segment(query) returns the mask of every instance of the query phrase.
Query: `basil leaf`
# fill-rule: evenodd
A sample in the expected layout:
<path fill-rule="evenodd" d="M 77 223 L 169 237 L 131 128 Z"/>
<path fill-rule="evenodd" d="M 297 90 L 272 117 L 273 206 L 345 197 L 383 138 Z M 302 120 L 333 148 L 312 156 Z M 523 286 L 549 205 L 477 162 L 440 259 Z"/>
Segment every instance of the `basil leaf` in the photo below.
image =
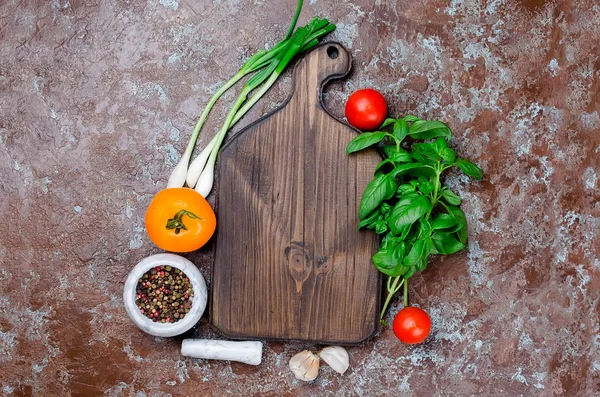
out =
<path fill-rule="evenodd" d="M 437 161 L 428 156 L 423 154 L 416 151 L 413 151 L 411 154 L 412 159 L 418 163 L 433 165 L 436 164 Z"/>
<path fill-rule="evenodd" d="M 476 178 L 477 180 L 481 180 L 483 177 L 483 172 L 478 166 L 471 162 L 462 158 L 458 158 L 455 163 L 463 172 L 469 176 Z"/>
<path fill-rule="evenodd" d="M 431 251 L 432 243 L 429 235 L 425 240 L 423 255 L 423 259 L 425 260 L 425 264 L 427 263 L 427 259 Z"/>
<path fill-rule="evenodd" d="M 391 118 L 386 118 L 382 125 L 381 124 L 381 129 L 386 127 L 394 123 L 397 119 Z"/>
<path fill-rule="evenodd" d="M 436 163 L 441 160 L 441 156 L 437 153 L 437 149 L 434 143 L 417 143 L 412 146 L 413 154 L 417 153 L 423 156 L 427 157 L 432 160 L 427 162 L 432 162 Z"/>
<path fill-rule="evenodd" d="M 393 258 L 398 262 L 396 263 L 402 263 L 405 253 L 405 247 L 406 247 L 405 243 L 401 242 L 396 245 L 396 246 L 393 251 L 393 255 L 392 253 Z"/>
<path fill-rule="evenodd" d="M 425 250 L 425 239 L 418 239 L 412 246 L 410 250 L 404 259 L 402 263 L 403 266 L 410 267 L 416 266 L 419 261 L 421 261 L 424 256 Z"/>
<path fill-rule="evenodd" d="M 412 137 L 416 139 L 429 139 L 438 137 L 442 137 L 451 138 L 451 131 L 449 127 L 444 123 L 439 121 L 425 121 L 419 120 L 414 122 L 413 122 L 409 128 L 408 134 Z"/>
<path fill-rule="evenodd" d="M 378 250 L 382 251 L 386 250 L 388 246 L 390 246 L 393 242 L 394 244 L 394 237 L 392 234 L 388 234 L 384 236 L 380 245 L 380 249 Z"/>
<path fill-rule="evenodd" d="M 353 153 L 364 149 L 383 140 L 387 133 L 380 131 L 375 132 L 368 132 L 362 133 L 350 141 L 346 149 L 346 154 Z"/>
<path fill-rule="evenodd" d="M 394 145 L 384 145 L 380 147 L 387 158 L 391 158 L 396 152 L 396 146 Z"/>
<path fill-rule="evenodd" d="M 438 138 L 433 142 L 433 146 L 438 154 L 446 148 L 448 148 L 448 145 L 446 139 L 442 137 L 439 138 Z"/>
<path fill-rule="evenodd" d="M 454 233 L 442 233 L 436 232 L 431 235 L 431 240 L 437 251 L 441 254 L 452 254 L 461 250 L 465 248 L 465 244 L 456 239 Z"/>
<path fill-rule="evenodd" d="M 383 251 L 379 251 L 372 257 L 372 261 L 377 269 L 383 273 L 389 275 L 392 272 L 398 267 L 403 265 L 399 264 L 393 257 L 391 253 L 387 250 Z"/>
<path fill-rule="evenodd" d="M 412 193 L 407 193 L 406 195 L 402 196 L 400 200 L 395 204 L 392 210 L 392 214 L 394 214 L 401 209 L 399 208 L 410 204 L 421 196 L 417 193 L 413 191 Z"/>
<path fill-rule="evenodd" d="M 406 121 L 402 119 L 397 119 L 394 123 L 392 131 L 393 131 L 393 134 L 400 142 L 407 136 L 409 127 Z"/>
<path fill-rule="evenodd" d="M 434 230 L 445 229 L 452 227 L 458 224 L 458 223 L 454 216 L 453 215 L 441 213 L 434 219 L 432 223 L 432 227 Z"/>
<path fill-rule="evenodd" d="M 379 210 L 376 210 L 371 213 L 367 218 L 359 222 L 358 227 L 359 231 L 362 228 L 366 228 L 371 229 L 374 227 L 376 222 L 378 221 L 381 214 Z"/>
<path fill-rule="evenodd" d="M 412 229 L 412 225 L 405 225 L 400 229 L 400 233 L 398 233 L 398 237 L 397 238 L 402 241 L 407 241 L 411 240 L 412 238 L 413 237 L 409 238 L 407 237 L 409 236 Z"/>
<path fill-rule="evenodd" d="M 406 194 L 402 196 L 400 200 L 395 204 L 389 217 L 389 221 L 390 229 L 395 236 L 401 236 L 400 239 L 404 240 L 410 231 L 410 225 L 407 225 L 396 228 L 393 224 L 391 220 L 395 217 L 399 215 L 406 207 L 411 205 L 414 201 L 421 197 L 419 194 L 413 191 Z"/>
<path fill-rule="evenodd" d="M 392 197 L 396 191 L 397 183 L 394 178 L 387 174 L 377 175 L 366 187 L 364 194 L 363 194 L 359 208 L 359 219 L 361 220 L 366 219 L 369 214 L 373 211 L 384 201 Z"/>
<path fill-rule="evenodd" d="M 427 263 L 427 257 L 424 257 L 417 263 L 416 268 L 417 271 L 422 272 L 426 269 Z"/>
<path fill-rule="evenodd" d="M 456 154 L 454 150 L 450 148 L 445 148 L 440 152 L 440 156 L 446 161 L 450 163 L 452 163 L 454 162 L 456 158 Z"/>
<path fill-rule="evenodd" d="M 388 227 L 386 222 L 384 221 L 380 221 L 375 224 L 375 230 L 377 234 L 382 234 L 387 232 L 388 231 Z"/>
<path fill-rule="evenodd" d="M 445 138 L 438 138 L 433 144 L 436 152 L 441 158 L 450 163 L 454 162 L 456 158 L 456 154 L 454 150 L 449 147 L 447 142 Z"/>
<path fill-rule="evenodd" d="M 417 186 L 420 192 L 424 195 L 428 195 L 434 190 L 434 186 L 433 183 L 426 179 L 422 177 L 419 177 L 418 184 Z"/>
<path fill-rule="evenodd" d="M 419 226 L 419 238 L 424 238 L 422 239 L 428 238 L 431 234 L 432 230 L 432 226 L 430 222 L 426 219 L 424 218 L 420 218 L 419 221 L 420 225 Z"/>
<path fill-rule="evenodd" d="M 415 122 L 420 120 L 419 118 L 413 115 L 406 115 L 403 119 L 408 122 Z"/>
<path fill-rule="evenodd" d="M 432 204 L 426 196 L 420 196 L 408 204 L 399 206 L 395 206 L 389 220 L 390 226 L 390 230 L 397 235 L 399 231 L 401 231 L 402 226 L 414 224 L 413 223 L 432 209 Z"/>
<path fill-rule="evenodd" d="M 387 214 L 392 211 L 392 206 L 390 206 L 387 202 L 386 204 L 385 202 L 380 205 L 380 210 L 383 215 Z"/>
<path fill-rule="evenodd" d="M 412 170 L 424 167 L 424 164 L 420 163 L 407 163 L 409 164 L 404 164 L 397 167 L 388 175 L 390 175 L 394 178 L 395 178 L 399 175 L 401 175 L 411 170 Z"/>
<path fill-rule="evenodd" d="M 442 196 L 449 204 L 454 205 L 460 205 L 462 201 L 460 197 L 449 189 L 445 188 L 442 192 Z"/>
<path fill-rule="evenodd" d="M 413 244 L 409 252 L 404 259 L 402 265 L 409 267 L 414 266 L 422 257 L 424 246 L 424 240 L 419 240 Z"/>
<path fill-rule="evenodd" d="M 375 169 L 375 173 L 376 173 L 387 164 L 393 163 L 392 162 L 392 160 L 388 158 L 379 163 Z"/>
<path fill-rule="evenodd" d="M 405 273 L 408 269 L 402 266 L 402 259 L 404 255 L 404 244 L 402 243 L 390 249 L 389 247 L 383 251 L 378 251 L 372 258 L 373 263 L 379 271 L 389 276 L 396 277 Z"/>
<path fill-rule="evenodd" d="M 403 149 L 399 149 L 401 150 L 393 153 L 390 157 L 393 162 L 396 163 L 408 162 L 412 162 L 412 158 L 410 154 Z"/>
<path fill-rule="evenodd" d="M 415 192 L 415 187 L 408 183 L 404 184 L 402 184 L 398 186 L 397 191 L 398 194 L 403 195 L 410 193 Z"/>
<path fill-rule="evenodd" d="M 416 271 L 416 267 L 411 267 L 403 276 L 404 279 L 406 280 L 413 276 Z"/>
<path fill-rule="evenodd" d="M 463 211 L 458 207 L 453 206 L 449 206 L 450 214 L 454 217 L 458 224 L 462 226 L 458 231 L 457 229 L 457 234 L 461 243 L 465 244 L 467 240 L 468 234 L 468 229 L 466 217 Z"/>

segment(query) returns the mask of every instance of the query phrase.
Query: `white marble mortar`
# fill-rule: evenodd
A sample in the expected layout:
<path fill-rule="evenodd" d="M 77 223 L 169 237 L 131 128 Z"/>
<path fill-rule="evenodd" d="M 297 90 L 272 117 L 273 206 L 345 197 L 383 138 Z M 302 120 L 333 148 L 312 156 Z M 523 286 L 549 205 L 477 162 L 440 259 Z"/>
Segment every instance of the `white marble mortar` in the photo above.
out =
<path fill-rule="evenodd" d="M 182 334 L 192 328 L 201 318 L 205 310 L 208 296 L 206 283 L 204 278 L 198 269 L 191 261 L 178 255 L 167 253 L 162 253 L 147 257 L 141 261 L 131 270 L 125 283 L 123 298 L 126 311 L 131 320 L 142 330 L 154 336 L 166 337 L 170 337 Z M 194 292 L 191 309 L 182 319 L 174 323 L 158 323 L 154 322 L 142 314 L 135 302 L 137 282 L 147 271 L 159 265 L 167 265 L 181 270 L 189 278 Z"/>

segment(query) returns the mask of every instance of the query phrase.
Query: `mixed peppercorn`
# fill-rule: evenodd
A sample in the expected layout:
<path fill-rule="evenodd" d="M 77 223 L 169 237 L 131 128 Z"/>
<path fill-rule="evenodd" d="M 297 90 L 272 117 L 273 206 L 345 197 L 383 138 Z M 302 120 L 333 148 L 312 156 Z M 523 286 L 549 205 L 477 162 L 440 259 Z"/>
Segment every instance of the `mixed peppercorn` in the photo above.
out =
<path fill-rule="evenodd" d="M 193 289 L 190 280 L 181 270 L 167 266 L 162 265 L 151 269 L 142 276 L 138 281 L 136 291 L 136 303 L 141 313 L 155 322 L 166 323 L 173 323 L 182 319 L 190 310 L 192 305 Z"/>

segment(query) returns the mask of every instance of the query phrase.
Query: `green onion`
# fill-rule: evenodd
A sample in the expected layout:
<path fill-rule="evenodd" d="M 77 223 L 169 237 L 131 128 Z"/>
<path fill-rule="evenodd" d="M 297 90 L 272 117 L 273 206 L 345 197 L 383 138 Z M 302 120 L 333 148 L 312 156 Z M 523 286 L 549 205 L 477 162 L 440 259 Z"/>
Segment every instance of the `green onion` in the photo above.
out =
<path fill-rule="evenodd" d="M 303 5 L 303 0 L 299 0 L 295 13 L 287 33 L 284 39 L 270 50 L 259 50 L 245 62 L 241 69 L 222 86 L 210 99 L 199 119 L 195 127 L 189 142 L 179 162 L 170 175 L 168 182 L 167 187 L 180 187 L 184 185 L 188 171 L 188 164 L 196 143 L 199 133 L 215 103 L 223 94 L 245 76 L 262 68 L 284 48 L 287 39 L 291 37 Z M 189 180 L 187 180 L 188 185 L 193 186 L 196 182 L 193 178 L 193 171 Z M 210 150 L 205 153 L 204 150 L 198 158 L 205 157 L 204 163 L 208 157 Z M 205 150 L 214 145 L 215 141 L 214 138 Z M 194 167 L 197 168 L 202 165 L 199 161 Z M 197 173 L 199 176 L 201 169 Z"/>
<path fill-rule="evenodd" d="M 271 87 L 295 56 L 316 46 L 319 39 L 335 29 L 335 25 L 331 24 L 325 19 L 316 17 L 305 26 L 297 29 L 289 39 L 283 40 L 279 49 L 269 62 L 260 66 L 266 66 L 247 81 L 227 116 L 223 125 L 215 137 L 197 159 L 192 162 L 193 172 L 202 167 L 202 171 L 195 185 L 196 190 L 205 197 L 211 192 L 214 180 L 214 168 L 217 155 L 227 133 Z M 246 102 L 249 94 L 256 89 L 256 93 Z M 210 155 L 206 158 L 205 150 L 210 150 Z M 196 175 L 192 175 L 187 181 L 193 181 Z M 196 161 L 203 163 L 199 166 L 195 166 Z"/>

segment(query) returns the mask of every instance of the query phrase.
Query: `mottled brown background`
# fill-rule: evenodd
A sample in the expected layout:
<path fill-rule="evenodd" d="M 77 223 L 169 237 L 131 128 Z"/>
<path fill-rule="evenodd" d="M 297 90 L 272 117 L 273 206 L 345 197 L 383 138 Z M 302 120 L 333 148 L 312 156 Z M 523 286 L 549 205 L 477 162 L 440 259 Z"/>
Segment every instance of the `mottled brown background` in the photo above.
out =
<path fill-rule="evenodd" d="M 290 376 L 286 363 L 304 344 L 267 343 L 261 367 L 186 359 L 179 355 L 180 339 L 158 339 L 139 332 L 125 316 L 120 293 L 128 270 L 144 256 L 159 252 L 147 238 L 143 224 L 145 210 L 155 192 L 164 187 L 205 101 L 251 53 L 285 34 L 295 0 L 0 0 L 0 327 L 0 391 L 6 396 L 182 396 L 186 395 L 485 396 L 598 396 L 600 387 L 599 260 L 600 188 L 600 4 L 595 0 L 538 0 L 306 1 L 301 23 L 318 13 L 339 24 L 333 38 L 350 48 L 354 57 L 354 72 L 347 81 L 330 85 L 325 99 L 332 113 L 343 116 L 343 102 L 353 90 L 371 85 L 385 93 L 395 115 L 409 113 L 446 120 L 455 132 L 454 144 L 460 154 L 477 161 L 487 174 L 478 184 L 454 174 L 446 181 L 463 196 L 470 227 L 469 251 L 432 262 L 424 274 L 415 276 L 410 286 L 412 303 L 427 309 L 433 319 L 433 333 L 427 343 L 412 347 L 399 343 L 388 328 L 362 346 L 349 349 L 352 369 L 342 377 L 324 365 L 317 381 L 306 385 Z M 279 104 L 289 92 L 290 80 L 286 76 L 241 124 L 245 124 Z M 227 95 L 200 136 L 202 146 L 213 136 L 232 93 Z M 208 276 L 211 259 L 209 247 L 189 256 Z M 200 337 L 216 337 L 204 318 L 194 333 Z M 395 300 L 390 312 L 397 312 L 400 302 Z"/>

